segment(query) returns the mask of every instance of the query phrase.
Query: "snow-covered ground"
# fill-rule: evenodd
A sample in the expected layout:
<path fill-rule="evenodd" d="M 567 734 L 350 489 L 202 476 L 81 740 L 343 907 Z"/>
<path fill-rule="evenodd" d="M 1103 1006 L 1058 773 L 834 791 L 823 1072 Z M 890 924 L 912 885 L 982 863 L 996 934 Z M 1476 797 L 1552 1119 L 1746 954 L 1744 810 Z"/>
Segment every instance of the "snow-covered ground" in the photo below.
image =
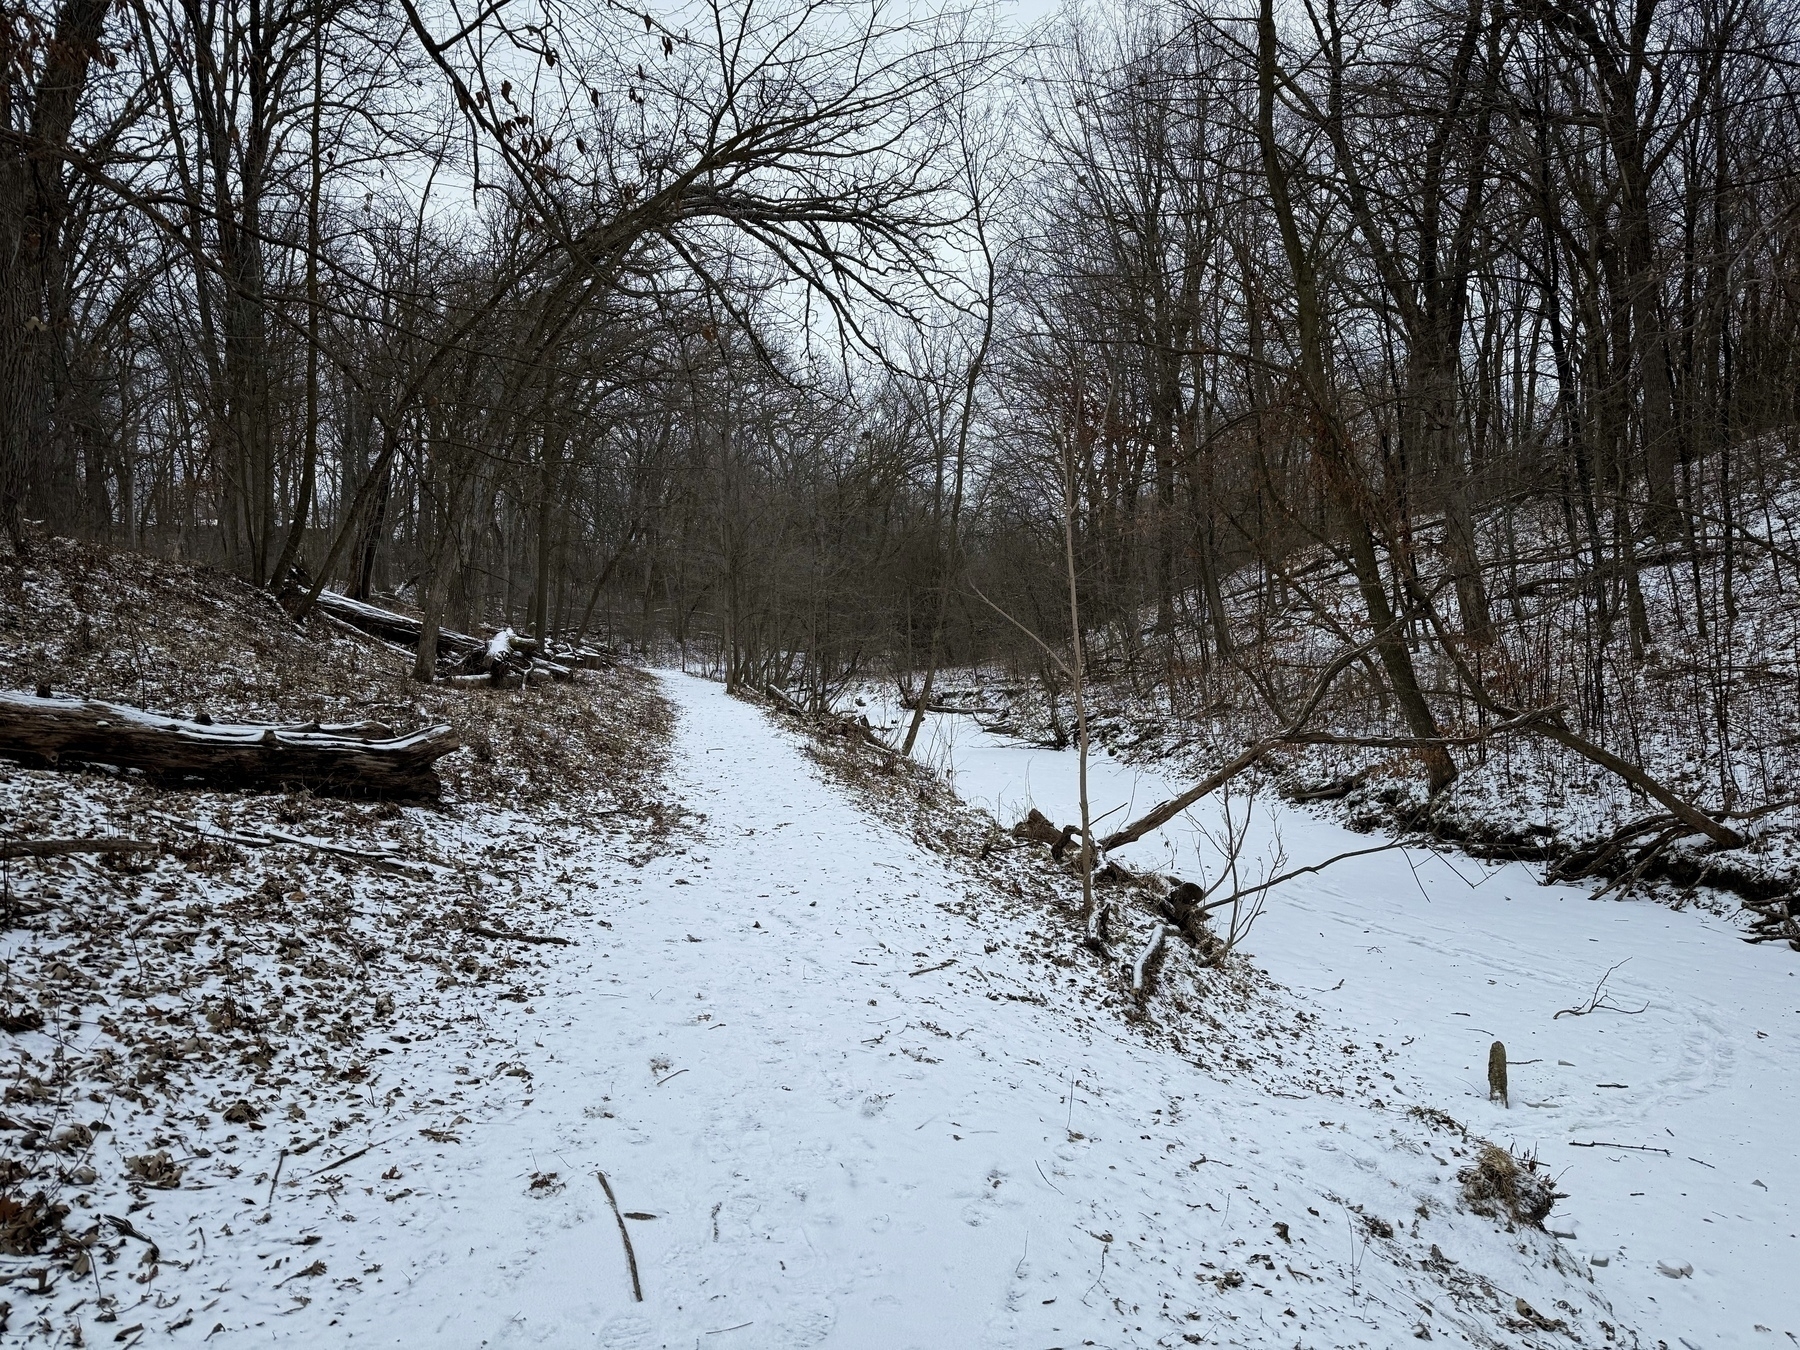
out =
<path fill-rule="evenodd" d="M 1790 952 L 1745 946 L 1721 919 L 1538 886 L 1530 872 L 1411 852 L 1351 860 L 1276 890 L 1247 945 L 1294 995 L 1210 1011 L 1256 1024 L 1184 1028 L 1203 1053 L 1185 1054 L 1094 1005 L 1091 982 L 1062 979 L 1071 934 L 855 806 L 759 711 L 703 681 L 665 677 L 680 714 L 671 787 L 702 820 L 685 847 L 635 864 L 600 838 L 562 863 L 563 936 L 530 1006 L 500 1003 L 460 1034 L 397 1009 L 390 1066 L 412 1089 L 307 1161 L 274 1158 L 278 1129 L 187 1160 L 188 1178 L 123 1215 L 161 1259 L 95 1267 L 117 1317 L 89 1334 L 211 1342 L 591 1346 L 1397 1344 L 1423 1329 L 1488 1345 L 1551 1344 L 1559 1318 L 1583 1336 L 1704 1346 L 1782 1344 L 1800 1328 L 1786 1271 L 1800 1251 L 1783 1129 L 1799 1107 L 1800 996 Z M 1009 822 L 1033 804 L 1059 821 L 1074 818 L 1073 756 L 1001 743 L 948 716 L 933 719 L 928 751 L 967 797 Z M 1462 1212 L 1455 1178 L 1470 1145 L 1403 1112 L 1428 1106 L 1551 1164 L 1569 1195 L 1551 1220 L 1561 1240 Z M 1259 814 L 1250 858 L 1280 829 L 1289 867 L 1372 842 L 1304 814 Z M 1127 860 L 1192 876 L 1212 860 L 1191 819 L 1135 846 Z M 1097 810 L 1139 810 L 1170 786 L 1102 757 L 1093 768 Z M 1484 1056 L 1499 1037 L 1513 1060 L 1511 1110 L 1487 1102 Z M 1561 1018 L 1613 966 L 1610 1009 Z M 38 1299 L 17 1282 L 30 1261 L 8 1260 L 15 1319 Z M 631 1231 L 645 1300 L 634 1302 L 619 1224 Z M 627 1217 L 615 1219 L 596 1175 L 604 1170 Z M 102 1133 L 92 1161 L 117 1171 Z"/>
<path fill-rule="evenodd" d="M 1480 1133 L 1548 1162 L 1567 1196 L 1552 1217 L 1625 1323 L 1674 1347 L 1800 1345 L 1800 1193 L 1791 1164 L 1791 1127 L 1800 1112 L 1800 958 L 1781 945 L 1746 946 L 1729 920 L 1643 901 L 1596 900 L 1585 888 L 1543 885 L 1529 865 L 1492 866 L 1413 849 L 1349 860 L 1275 888 L 1246 945 L 1258 964 L 1351 1035 L 1397 1047 L 1395 1097 L 1439 1107 Z M 1034 805 L 1060 824 L 1079 819 L 1074 754 L 998 741 L 965 716 L 933 715 L 922 748 L 965 798 L 1010 824 Z M 1266 857 L 1277 832 L 1290 869 L 1379 842 L 1300 810 L 1258 804 L 1246 857 Z M 1090 768 L 1092 810 L 1112 829 L 1184 786 L 1099 754 Z M 1221 826 L 1211 804 L 1120 853 L 1125 863 L 1195 877 L 1218 861 L 1199 828 Z M 1487 1101 L 1486 1056 L 1493 1039 L 1504 1041 L 1511 1064 L 1511 1109 Z M 1609 969 L 1607 1008 L 1582 1016 L 1555 1014 L 1585 1004 Z M 897 709 L 870 708 L 876 724 L 897 719 Z"/>
<path fill-rule="evenodd" d="M 1729 1056 L 1730 1014 L 1711 1003 L 1694 1033 L 1694 1000 L 1631 1020 L 1551 1022 L 1528 954 L 1432 955 L 1482 945 L 1450 923 L 1448 892 L 1414 922 L 1389 868 L 1378 905 L 1338 893 L 1368 875 L 1332 874 L 1334 921 L 1295 924 L 1286 895 L 1257 934 L 1257 948 L 1346 985 L 1318 1002 L 1355 1031 L 1316 1028 L 1283 1000 L 1214 983 L 1214 1003 L 1181 1024 L 1189 1051 L 1101 1006 L 1069 924 L 998 894 L 957 861 L 923 851 L 823 780 L 796 740 L 715 685 L 674 675 L 663 681 L 680 714 L 670 785 L 702 820 L 687 845 L 635 865 L 599 842 L 556 878 L 564 937 L 530 1004 L 498 1003 L 459 1032 L 397 1011 L 389 1069 L 412 1088 L 336 1138 L 330 1161 L 276 1173 L 275 1129 L 242 1140 L 232 1169 L 195 1161 L 180 1189 L 151 1192 L 128 1218 L 161 1252 L 105 1270 L 118 1319 L 87 1334 L 128 1343 L 589 1347 L 1391 1346 L 1429 1337 L 1487 1346 L 1628 1343 L 1679 1329 L 1700 1345 L 1748 1335 L 1753 1318 L 1783 1327 L 1772 1224 L 1791 1191 L 1773 1169 L 1724 1196 L 1748 1161 L 1695 1121 L 1752 1076 L 1758 1051 Z M 1580 1247 L 1466 1212 L 1455 1176 L 1475 1150 L 1459 1133 L 1402 1110 L 1405 1100 L 1444 1104 L 1501 1136 L 1619 1134 L 1634 1123 L 1598 1113 L 1653 1107 L 1627 1143 L 1668 1123 L 1683 1137 L 1679 1154 L 1583 1157 L 1570 1182 L 1585 1226 Z M 1521 1059 L 1555 1035 L 1581 1070 L 1519 1069 L 1520 1097 L 1565 1105 L 1487 1114 L 1478 1101 L 1474 1023 L 1510 1036 Z M 1730 1130 L 1770 1129 L 1756 1166 L 1776 1162 L 1777 1085 L 1766 1077 Z M 1691 1150 L 1717 1166 L 1683 1211 L 1661 1197 Z M 1694 1262 L 1694 1278 L 1646 1285 L 1640 1273 L 1654 1256 Z M 1662 1028 L 1669 1053 L 1653 1058 L 1615 1055 L 1647 1028 Z M 1567 1073 L 1634 1084 L 1615 1099 L 1577 1088 Z M 644 1296 L 635 1302 L 619 1229 L 629 1230 Z M 1618 1230 L 1635 1202 L 1667 1228 Z M 1704 928 L 1658 914 L 1654 940 Z M 1616 1254 L 1596 1285 L 1584 1258 L 1593 1249 Z M 1166 971 L 1161 999 L 1202 987 Z M 1770 1024 L 1768 1047 L 1792 1049 L 1792 1030 Z M 1702 1218 L 1718 1223 L 1719 1247 L 1700 1242 Z M 1776 970 L 1751 953 L 1745 979 Z M 991 748 L 996 781 L 1015 762 Z"/>

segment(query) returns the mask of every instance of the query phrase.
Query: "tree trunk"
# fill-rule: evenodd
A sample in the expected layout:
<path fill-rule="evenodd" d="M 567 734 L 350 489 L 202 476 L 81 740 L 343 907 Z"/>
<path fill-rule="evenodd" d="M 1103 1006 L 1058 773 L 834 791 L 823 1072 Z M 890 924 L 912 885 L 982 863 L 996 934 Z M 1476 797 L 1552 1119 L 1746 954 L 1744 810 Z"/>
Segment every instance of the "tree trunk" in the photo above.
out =
<path fill-rule="evenodd" d="M 61 151 L 67 147 L 93 55 L 97 52 L 111 0 L 63 0 L 56 12 L 54 37 L 44 45 L 43 63 L 29 107 L 13 108 L 12 101 L 23 93 L 11 69 L 4 75 L 6 126 L 30 128 L 29 141 L 7 143 L 0 155 L 0 392 L 0 523 L 19 552 L 25 547 L 23 511 L 34 483 L 45 480 L 39 463 L 49 439 L 51 368 L 55 335 L 48 308 L 51 277 L 66 243 L 62 235 L 69 213 L 69 192 Z"/>
<path fill-rule="evenodd" d="M 1412 734 L 1421 740 L 1437 740 L 1439 731 L 1418 682 L 1406 640 L 1394 624 L 1375 549 L 1375 513 L 1348 434 L 1338 417 L 1329 374 L 1322 307 L 1312 258 L 1301 232 L 1290 195 L 1287 169 L 1275 133 L 1274 114 L 1279 46 L 1272 0 L 1260 0 L 1258 19 L 1258 133 L 1270 199 L 1295 287 L 1301 382 L 1314 414 L 1313 448 L 1325 489 L 1347 534 L 1355 573 L 1371 625 L 1378 635 L 1377 652 Z M 1458 776 L 1454 760 L 1441 745 L 1420 750 L 1433 796 Z"/>

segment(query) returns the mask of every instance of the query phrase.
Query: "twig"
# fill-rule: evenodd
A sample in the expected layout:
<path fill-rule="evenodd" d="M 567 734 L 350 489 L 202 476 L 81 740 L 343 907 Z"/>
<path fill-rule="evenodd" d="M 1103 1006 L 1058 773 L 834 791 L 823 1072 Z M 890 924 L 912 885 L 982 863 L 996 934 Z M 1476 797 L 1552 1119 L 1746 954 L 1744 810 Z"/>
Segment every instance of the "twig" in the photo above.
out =
<path fill-rule="evenodd" d="M 288 1153 L 287 1148 L 282 1148 L 279 1155 L 277 1165 L 271 1178 L 268 1198 L 265 1208 L 271 1206 L 280 1175 Z"/>
<path fill-rule="evenodd" d="M 914 977 L 946 968 L 956 963 L 953 958 L 937 964 L 909 972 L 909 976 Z"/>
<path fill-rule="evenodd" d="M 1565 1015 L 1583 1016 L 1601 1009 L 1614 1011 L 1626 1015 L 1639 1015 L 1650 1007 L 1647 1002 L 1637 1010 L 1626 1009 L 1607 1001 L 1610 996 L 1604 993 L 1605 986 L 1611 975 L 1631 958 L 1627 957 L 1608 968 L 1597 984 L 1586 1005 L 1563 1009 L 1553 1014 L 1553 1021 Z"/>
<path fill-rule="evenodd" d="M 1602 1141 L 1582 1142 L 1571 1141 L 1569 1147 L 1596 1148 L 1602 1147 L 1657 1153 L 1672 1157 L 1669 1150 L 1663 1148 L 1651 1146 L 1639 1146 Z"/>
<path fill-rule="evenodd" d="M 379 1140 L 366 1146 L 308 1174 L 309 1178 L 321 1175 L 326 1172 L 335 1170 L 366 1155 L 372 1149 L 387 1141 Z"/>
<path fill-rule="evenodd" d="M 643 1298 L 635 1255 L 626 1225 L 609 1182 L 602 1170 L 596 1172 L 613 1212 L 622 1240 L 628 1263 L 635 1301 L 642 1302 Z"/>

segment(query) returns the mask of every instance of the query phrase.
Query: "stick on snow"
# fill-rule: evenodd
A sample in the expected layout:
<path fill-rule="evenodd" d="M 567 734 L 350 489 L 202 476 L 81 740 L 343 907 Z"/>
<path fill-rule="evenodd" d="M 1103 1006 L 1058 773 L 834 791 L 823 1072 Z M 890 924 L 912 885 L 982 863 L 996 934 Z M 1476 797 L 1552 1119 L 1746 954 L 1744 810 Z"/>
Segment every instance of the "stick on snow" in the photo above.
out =
<path fill-rule="evenodd" d="M 635 1255 L 626 1225 L 609 1182 L 602 1171 L 597 1170 L 596 1174 L 604 1190 L 615 1217 L 621 1236 L 628 1263 L 635 1301 L 642 1302 L 643 1298 Z"/>

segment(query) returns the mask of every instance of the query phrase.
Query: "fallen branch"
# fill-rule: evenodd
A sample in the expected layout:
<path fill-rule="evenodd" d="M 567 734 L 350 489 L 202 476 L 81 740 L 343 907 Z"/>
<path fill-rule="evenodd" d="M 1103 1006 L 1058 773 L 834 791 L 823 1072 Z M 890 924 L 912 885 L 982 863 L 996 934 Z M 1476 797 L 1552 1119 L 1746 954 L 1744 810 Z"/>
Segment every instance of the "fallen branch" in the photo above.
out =
<path fill-rule="evenodd" d="M 464 931 L 472 935 L 495 940 L 512 941 L 538 945 L 574 945 L 570 939 L 552 935 L 541 935 L 497 930 L 478 925 L 464 925 Z"/>
<path fill-rule="evenodd" d="M 1571 1141 L 1569 1147 L 1592 1148 L 1597 1148 L 1601 1147 L 1658 1153 L 1668 1156 L 1673 1156 L 1668 1149 L 1658 1147 L 1630 1145 L 1603 1141 L 1581 1142 Z"/>
<path fill-rule="evenodd" d="M 1553 1014 L 1553 1021 L 1565 1015 L 1582 1016 L 1601 1010 L 1609 1010 L 1628 1015 L 1639 1015 L 1650 1007 L 1647 1002 L 1637 1010 L 1626 1009 L 1608 1001 L 1611 997 L 1604 992 L 1606 984 L 1612 974 L 1631 958 L 1626 958 L 1608 968 L 1597 984 L 1587 1003 L 1582 1006 L 1563 1009 Z"/>
<path fill-rule="evenodd" d="M 356 1151 L 339 1158 L 333 1162 L 308 1174 L 309 1179 L 340 1168 L 364 1156 L 386 1140 L 378 1140 Z"/>
<path fill-rule="evenodd" d="M 55 839 L 0 842 L 0 861 L 28 857 L 44 858 L 87 853 L 107 854 L 157 851 L 162 846 L 155 842 L 113 838 L 95 838 L 91 839 Z"/>
<path fill-rule="evenodd" d="M 597 1171 L 597 1176 L 604 1190 L 615 1217 L 621 1236 L 627 1258 L 635 1302 L 642 1302 L 643 1298 L 636 1259 L 627 1228 L 612 1189 L 603 1171 Z"/>
<path fill-rule="evenodd" d="M 427 864 L 404 859 L 385 851 L 371 851 L 288 834 L 282 831 L 265 827 L 263 833 L 271 844 L 284 844 L 306 848 L 336 856 L 368 863 L 380 869 L 407 873 L 432 872 L 432 868 Z"/>
<path fill-rule="evenodd" d="M 1575 881 L 1605 872 L 1628 846 L 1647 835 L 1665 833 L 1680 822 L 1672 814 L 1662 813 L 1622 826 L 1606 839 L 1589 848 L 1575 850 L 1546 870 L 1546 881 Z"/>
<path fill-rule="evenodd" d="M 1158 922 L 1153 925 L 1151 937 L 1138 955 L 1132 967 L 1132 991 L 1134 995 L 1143 995 L 1147 967 L 1161 949 L 1168 929 L 1165 924 Z"/>
<path fill-rule="evenodd" d="M 1099 846 L 1102 851 L 1109 851 L 1132 843 L 1171 820 L 1200 800 L 1253 766 L 1279 744 L 1276 739 L 1266 739 L 1252 744 L 1219 770 L 1186 792 L 1165 802 L 1140 818 L 1101 840 Z"/>
<path fill-rule="evenodd" d="M 1640 768 L 1569 728 L 1561 719 L 1560 713 L 1537 720 L 1533 726 L 1549 739 L 1618 776 L 1659 802 L 1689 829 L 1704 835 L 1722 849 L 1740 849 L 1746 841 L 1742 835 L 1681 797 Z M 1495 698 L 1459 652 L 1456 640 L 1446 630 L 1442 620 L 1427 597 L 1418 596 L 1421 608 L 1437 636 L 1440 649 L 1450 661 L 1464 687 L 1477 704 L 1503 718 L 1518 719 L 1526 714 Z"/>
<path fill-rule="evenodd" d="M 1110 851 L 1133 842 L 1171 820 L 1192 805 L 1246 771 L 1289 738 L 1302 732 L 1336 680 L 1346 669 L 1398 626 L 1398 620 L 1395 625 L 1339 653 L 1322 671 L 1304 705 L 1289 719 L 1283 733 L 1254 742 L 1219 770 L 1186 792 L 1166 802 L 1100 841 L 1100 851 Z"/>
<path fill-rule="evenodd" d="M 260 848 L 287 845 L 305 848 L 369 864 L 378 869 L 412 876 L 429 875 L 438 870 L 431 864 L 405 859 L 386 851 L 371 851 L 293 835 L 271 828 L 265 828 L 262 833 L 211 830 L 173 817 L 157 816 L 180 829 L 191 829 L 203 840 Z"/>

